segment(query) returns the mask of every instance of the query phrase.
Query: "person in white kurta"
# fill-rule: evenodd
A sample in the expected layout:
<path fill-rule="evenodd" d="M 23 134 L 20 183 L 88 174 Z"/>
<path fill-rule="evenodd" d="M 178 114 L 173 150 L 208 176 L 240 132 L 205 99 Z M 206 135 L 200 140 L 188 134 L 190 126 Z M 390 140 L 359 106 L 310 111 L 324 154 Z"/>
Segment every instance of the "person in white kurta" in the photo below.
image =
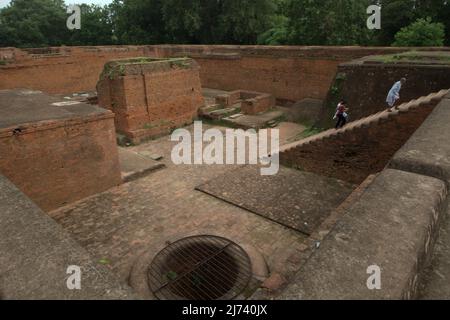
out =
<path fill-rule="evenodd" d="M 400 98 L 400 91 L 402 87 L 402 86 L 406 81 L 405 77 L 404 79 L 403 77 L 401 80 L 395 83 L 389 92 L 387 98 L 386 102 L 387 102 L 389 107 L 388 109 L 390 112 L 390 110 Z"/>

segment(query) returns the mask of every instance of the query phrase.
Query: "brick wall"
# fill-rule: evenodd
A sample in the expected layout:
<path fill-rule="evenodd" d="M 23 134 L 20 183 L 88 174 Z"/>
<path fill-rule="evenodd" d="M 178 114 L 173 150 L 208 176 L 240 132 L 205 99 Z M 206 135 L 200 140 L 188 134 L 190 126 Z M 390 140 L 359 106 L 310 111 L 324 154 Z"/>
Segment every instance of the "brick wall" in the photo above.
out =
<path fill-rule="evenodd" d="M 147 139 L 169 133 L 173 129 L 192 123 L 204 101 L 202 97 L 198 66 L 195 61 L 189 59 L 175 60 L 165 59 L 158 61 L 143 62 L 126 65 L 128 59 L 123 62 L 113 61 L 105 67 L 105 70 L 109 68 L 118 68 L 125 73 L 116 78 L 102 77 L 98 84 L 99 105 L 115 112 L 115 122 L 117 131 L 127 136 L 135 144 Z M 117 62 L 122 65 L 114 66 Z"/>
<path fill-rule="evenodd" d="M 140 56 L 143 55 L 144 47 L 61 47 L 55 54 L 55 50 L 47 54 L 30 53 L 19 49 L 14 50 L 14 60 L 4 66 L 0 66 L 0 89 L 28 88 L 42 91 L 53 94 L 66 94 L 75 92 L 94 91 L 100 75 L 105 63 L 112 59 Z"/>
<path fill-rule="evenodd" d="M 113 114 L 109 113 L 76 120 L 56 121 L 48 121 L 27 126 L 21 126 L 23 133 L 18 135 L 12 135 L 12 128 L 0 129 L 0 172 L 10 180 L 23 192 L 46 212 L 66 204 L 106 190 L 121 183 L 121 179 L 116 142 L 113 118 Z"/>
<path fill-rule="evenodd" d="M 13 55 L 14 59 L 5 66 L 0 66 L 0 89 L 21 88 L 25 87 L 50 93 L 70 93 L 80 91 L 93 91 L 105 63 L 114 59 L 145 56 L 158 57 L 193 57 L 201 67 L 200 74 L 203 87 L 222 89 L 231 91 L 239 89 L 271 93 L 279 100 L 297 101 L 307 98 L 325 99 L 339 64 L 370 55 L 404 52 L 405 48 L 377 47 L 308 47 L 292 46 L 288 47 L 254 46 L 174 45 L 154 45 L 152 46 L 81 47 L 63 47 L 34 50 L 23 50 L 12 48 L 0 48 L 9 56 Z M 436 48 L 410 48 L 416 50 L 436 50 Z M 448 48 L 441 48 L 438 50 L 448 50 Z"/>
<path fill-rule="evenodd" d="M 440 65 L 397 65 L 393 64 L 377 65 L 367 65 L 356 62 L 354 63 L 347 63 L 339 66 L 338 71 L 332 86 L 336 89 L 330 90 L 325 103 L 321 114 L 321 118 L 317 125 L 319 127 L 328 128 L 334 124 L 331 120 L 337 104 L 340 99 L 346 100 L 350 109 L 351 118 L 355 120 L 375 113 L 387 108 L 386 99 L 389 91 L 395 82 L 399 81 L 402 77 L 406 77 L 409 81 L 402 87 L 399 104 L 440 90 L 450 88 L 450 66 Z"/>
<path fill-rule="evenodd" d="M 271 93 L 279 99 L 297 101 L 306 97 L 324 99 L 339 63 L 369 55 L 404 51 L 397 48 L 327 47 L 277 47 L 255 46 L 208 46 L 156 45 L 152 46 L 83 47 L 65 47 L 23 50 L 12 48 L 0 48 L 5 55 L 14 58 L 5 66 L 0 66 L 0 89 L 21 88 L 25 87 L 50 93 L 68 93 L 94 90 L 100 74 L 106 62 L 114 59 L 145 56 L 160 57 L 187 56 L 194 58 L 201 67 L 200 77 L 204 87 L 232 90 L 241 89 Z"/>
<path fill-rule="evenodd" d="M 339 64 L 370 55 L 404 52 L 405 48 L 369 47 L 320 47 L 280 46 L 275 47 L 267 46 L 203 46 L 181 45 L 160 45 L 147 47 L 146 54 L 157 57 L 167 57 L 188 56 L 193 58 L 201 65 L 200 74 L 203 87 L 227 90 L 246 90 L 270 93 L 280 100 L 297 101 L 307 98 L 324 100 L 334 78 Z M 437 50 L 434 48 L 414 48 L 414 50 Z"/>
<path fill-rule="evenodd" d="M 336 132 L 332 129 L 324 134 L 324 136 L 309 143 L 299 144 L 280 153 L 280 162 L 285 165 L 359 184 L 369 175 L 379 172 L 386 166 L 394 154 L 398 151 L 429 115 L 438 101 L 429 101 L 417 107 L 410 108 L 405 112 L 388 114 L 385 112 L 372 118 L 362 118 L 355 127 L 342 130 Z"/>

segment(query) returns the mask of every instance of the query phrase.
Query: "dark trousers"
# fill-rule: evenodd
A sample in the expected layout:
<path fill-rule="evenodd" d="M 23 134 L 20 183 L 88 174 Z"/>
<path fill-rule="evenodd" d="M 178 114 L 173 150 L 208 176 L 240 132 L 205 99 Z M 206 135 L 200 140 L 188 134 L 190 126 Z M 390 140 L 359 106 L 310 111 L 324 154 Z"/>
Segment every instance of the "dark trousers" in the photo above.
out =
<path fill-rule="evenodd" d="M 342 128 L 346 124 L 347 120 L 344 116 L 343 114 L 338 114 L 340 115 L 337 115 L 338 120 L 336 124 L 336 129 Z"/>

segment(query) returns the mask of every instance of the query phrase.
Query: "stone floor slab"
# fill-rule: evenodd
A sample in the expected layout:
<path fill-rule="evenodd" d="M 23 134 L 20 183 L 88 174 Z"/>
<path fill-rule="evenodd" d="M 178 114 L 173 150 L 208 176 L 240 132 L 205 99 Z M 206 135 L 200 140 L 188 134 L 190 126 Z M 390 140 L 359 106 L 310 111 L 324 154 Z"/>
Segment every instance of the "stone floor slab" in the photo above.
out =
<path fill-rule="evenodd" d="M 119 159 L 121 168 L 122 176 L 124 182 L 129 182 L 135 180 L 144 176 L 158 169 L 164 168 L 165 165 L 142 155 L 127 149 L 119 147 Z"/>
<path fill-rule="evenodd" d="M 196 189 L 252 212 L 308 235 L 341 203 L 347 198 L 354 189 L 352 185 L 342 181 L 288 168 L 282 167 L 277 175 L 271 176 L 262 176 L 258 166 L 244 166 L 225 174 L 197 187 Z"/>

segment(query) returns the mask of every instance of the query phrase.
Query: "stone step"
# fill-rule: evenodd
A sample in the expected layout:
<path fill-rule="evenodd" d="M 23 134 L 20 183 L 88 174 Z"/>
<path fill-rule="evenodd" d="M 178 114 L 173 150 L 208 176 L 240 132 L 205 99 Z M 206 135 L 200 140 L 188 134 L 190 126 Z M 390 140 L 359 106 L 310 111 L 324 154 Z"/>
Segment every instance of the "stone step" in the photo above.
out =
<path fill-rule="evenodd" d="M 278 126 L 279 125 L 279 121 L 275 120 L 271 120 L 267 122 L 266 121 L 266 126 L 271 127 L 269 128 L 274 128 Z"/>
<path fill-rule="evenodd" d="M 224 118 L 237 114 L 241 112 L 240 108 L 234 107 L 229 108 L 221 109 L 210 112 L 207 116 L 208 117 L 215 120 L 221 120 Z"/>
<path fill-rule="evenodd" d="M 119 160 L 122 174 L 122 178 L 124 182 L 129 182 L 143 177 L 147 175 L 156 170 L 161 169 L 165 167 L 165 165 L 150 158 L 134 152 L 129 150 L 125 148 L 118 148 L 119 154 Z"/>
<path fill-rule="evenodd" d="M 199 115 L 202 116 L 207 115 L 212 112 L 218 110 L 222 108 L 220 105 L 216 104 L 214 105 L 212 105 L 204 107 L 199 109 Z"/>

